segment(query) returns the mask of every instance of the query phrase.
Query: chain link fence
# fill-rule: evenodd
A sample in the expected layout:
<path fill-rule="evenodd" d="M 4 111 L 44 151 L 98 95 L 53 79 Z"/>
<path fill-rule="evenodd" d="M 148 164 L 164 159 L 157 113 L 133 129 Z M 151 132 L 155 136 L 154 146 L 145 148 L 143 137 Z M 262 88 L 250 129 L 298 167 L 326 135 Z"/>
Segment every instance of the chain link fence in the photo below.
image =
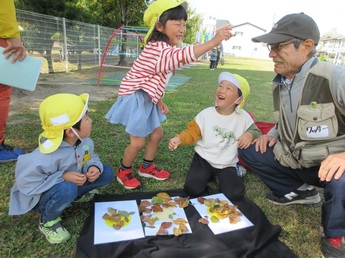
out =
<path fill-rule="evenodd" d="M 58 17 L 50 16 L 18 9 L 17 10 L 17 19 L 21 32 L 21 38 L 29 55 L 44 59 L 44 64 L 41 71 L 43 73 L 64 72 L 95 67 L 99 67 L 101 63 L 102 59 L 106 59 L 106 62 L 115 65 L 121 65 L 121 63 L 131 62 L 136 58 L 141 50 L 138 43 L 133 44 L 133 42 L 138 42 L 138 38 L 143 35 L 133 33 L 132 38 L 126 38 L 125 43 L 122 37 L 122 31 L 109 42 L 116 28 L 105 27 L 100 25 L 90 24 Z M 103 52 L 106 48 L 109 50 L 105 57 L 103 58 Z M 119 48 L 121 42 L 121 51 L 116 52 Z"/>

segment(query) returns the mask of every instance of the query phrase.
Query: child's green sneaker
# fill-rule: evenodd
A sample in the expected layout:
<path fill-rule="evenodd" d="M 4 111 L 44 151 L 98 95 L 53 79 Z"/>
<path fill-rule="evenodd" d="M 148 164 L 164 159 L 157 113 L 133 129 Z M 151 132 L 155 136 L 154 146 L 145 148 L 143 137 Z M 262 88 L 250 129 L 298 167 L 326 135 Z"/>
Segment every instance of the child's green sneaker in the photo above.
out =
<path fill-rule="evenodd" d="M 45 236 L 49 243 L 53 244 L 57 244 L 67 240 L 71 237 L 70 233 L 60 224 L 61 219 L 59 216 L 57 219 L 42 223 L 40 217 L 39 224 L 39 229 Z"/>
<path fill-rule="evenodd" d="M 94 189 L 90 191 L 85 194 L 74 201 L 75 202 L 88 202 L 92 200 L 94 198 L 95 194 L 97 194 L 100 192 L 96 189 Z"/>

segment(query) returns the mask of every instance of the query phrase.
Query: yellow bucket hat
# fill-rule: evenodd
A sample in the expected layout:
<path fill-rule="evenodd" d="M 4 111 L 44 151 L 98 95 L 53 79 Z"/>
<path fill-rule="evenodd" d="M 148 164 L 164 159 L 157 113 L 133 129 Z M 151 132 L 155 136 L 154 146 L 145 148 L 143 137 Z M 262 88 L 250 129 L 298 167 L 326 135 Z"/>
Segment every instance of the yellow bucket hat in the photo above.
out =
<path fill-rule="evenodd" d="M 55 151 L 60 145 L 63 139 L 64 130 L 71 127 L 81 120 L 87 111 L 88 107 L 89 94 L 84 93 L 78 96 L 73 94 L 63 93 L 52 95 L 42 101 L 39 108 L 39 114 L 43 131 L 39 136 L 39 150 L 43 153 L 47 154 Z"/>
<path fill-rule="evenodd" d="M 246 98 L 249 96 L 250 92 L 250 88 L 249 84 L 247 80 L 241 76 L 237 74 L 232 74 L 228 72 L 223 72 L 219 75 L 218 82 L 219 83 L 224 80 L 228 81 L 233 84 L 241 90 L 243 97 L 243 99 L 240 105 L 240 108 L 243 108 Z"/>
<path fill-rule="evenodd" d="M 155 27 L 155 25 L 158 19 L 162 13 L 168 10 L 176 7 L 180 5 L 181 5 L 186 9 L 187 9 L 187 5 L 186 0 L 158 0 L 154 2 L 146 9 L 146 10 L 144 14 L 144 22 L 149 28 L 149 30 L 146 35 L 143 43 L 146 44 L 148 39 L 150 38 L 153 31 Z"/>

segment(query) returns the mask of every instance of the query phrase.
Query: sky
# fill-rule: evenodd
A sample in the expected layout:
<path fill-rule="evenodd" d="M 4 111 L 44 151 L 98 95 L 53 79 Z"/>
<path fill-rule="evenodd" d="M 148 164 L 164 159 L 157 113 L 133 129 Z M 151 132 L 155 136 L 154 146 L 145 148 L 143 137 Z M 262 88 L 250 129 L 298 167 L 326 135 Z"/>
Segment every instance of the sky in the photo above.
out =
<path fill-rule="evenodd" d="M 204 15 L 204 18 L 212 17 L 218 19 L 228 20 L 231 24 L 236 25 L 249 22 L 269 32 L 271 29 L 274 23 L 287 14 L 303 12 L 313 18 L 317 24 L 318 24 L 321 36 L 335 28 L 337 29 L 337 33 L 345 35 L 345 0 L 284 0 L 263 0 L 259 1 L 253 0 L 239 0 L 235 1 L 231 0 L 187 0 L 188 4 L 200 14 Z"/>

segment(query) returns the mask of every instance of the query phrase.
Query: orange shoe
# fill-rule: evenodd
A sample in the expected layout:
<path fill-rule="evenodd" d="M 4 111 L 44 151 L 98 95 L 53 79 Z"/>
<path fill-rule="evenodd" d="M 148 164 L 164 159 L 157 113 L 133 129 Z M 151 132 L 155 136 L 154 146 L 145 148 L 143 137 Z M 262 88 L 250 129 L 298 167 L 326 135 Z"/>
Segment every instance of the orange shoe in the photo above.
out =
<path fill-rule="evenodd" d="M 142 164 L 140 164 L 139 171 L 139 175 L 143 177 L 149 178 L 153 178 L 157 180 L 162 181 L 167 179 L 170 177 L 170 173 L 168 171 L 159 169 L 155 164 L 151 164 L 148 168 L 144 168 L 143 169 Z"/>
<path fill-rule="evenodd" d="M 119 183 L 123 185 L 126 189 L 133 189 L 141 187 L 141 183 L 133 176 L 132 169 L 124 170 L 120 168 L 118 168 L 117 175 L 117 179 Z"/>

